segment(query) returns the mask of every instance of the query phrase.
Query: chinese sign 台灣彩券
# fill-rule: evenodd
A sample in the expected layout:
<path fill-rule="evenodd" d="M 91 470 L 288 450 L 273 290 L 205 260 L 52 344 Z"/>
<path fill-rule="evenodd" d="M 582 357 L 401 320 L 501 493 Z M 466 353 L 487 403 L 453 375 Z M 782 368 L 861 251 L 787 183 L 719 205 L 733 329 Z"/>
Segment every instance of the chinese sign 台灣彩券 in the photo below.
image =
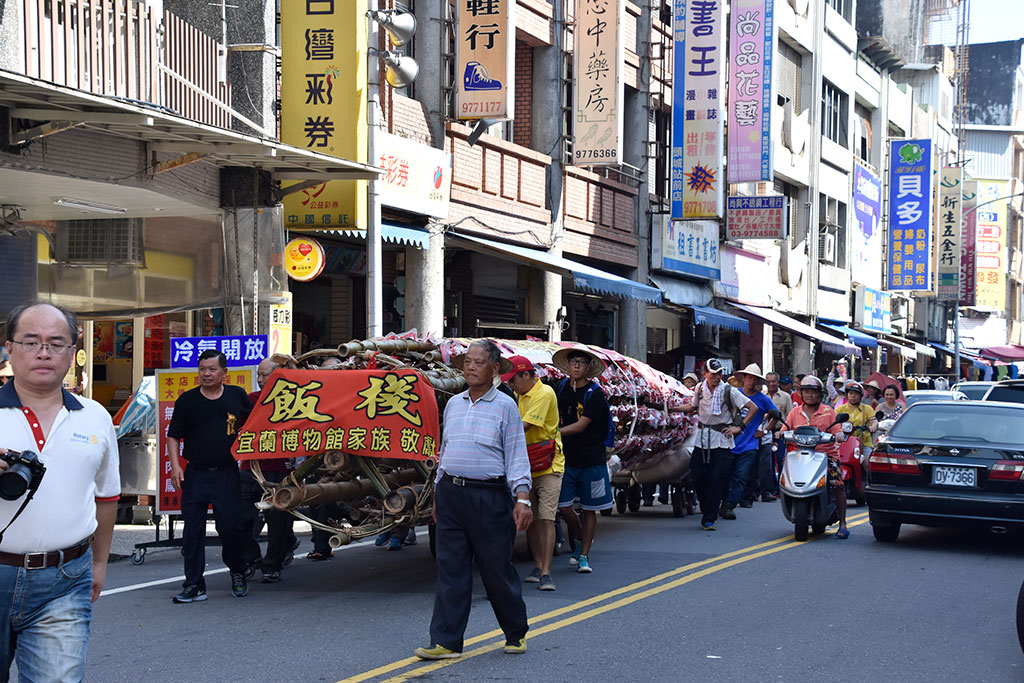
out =
<path fill-rule="evenodd" d="M 725 81 L 725 34 L 723 0 L 673 0 L 674 70 L 671 162 L 671 218 L 716 218 L 722 216 L 723 178 L 722 158 L 724 121 L 721 115 Z"/>
<path fill-rule="evenodd" d="M 267 335 L 240 335 L 238 336 L 204 337 L 183 337 L 170 339 L 171 368 L 197 368 L 200 354 L 208 350 L 219 351 L 224 354 L 229 368 L 256 365 L 269 356 Z"/>
<path fill-rule="evenodd" d="M 513 114 L 515 46 L 514 0 L 457 0 L 456 44 L 456 119 L 510 119 Z"/>
<path fill-rule="evenodd" d="M 330 451 L 342 451 L 365 456 L 417 460 L 437 456 L 439 444 L 439 429 L 437 403 L 432 386 L 420 373 L 410 370 L 385 371 L 381 370 L 339 370 L 327 372 L 310 370 L 277 370 L 268 381 L 257 404 L 234 444 L 233 452 L 237 460 L 313 456 Z"/>
<path fill-rule="evenodd" d="M 281 142 L 324 154 L 366 164 L 368 132 L 365 99 L 367 81 L 366 58 L 366 22 L 367 0 L 289 0 L 280 3 L 281 27 Z M 308 229 L 365 228 L 366 200 L 366 181 L 329 181 L 283 197 L 285 227 L 289 229 Z M 283 188 L 294 181 L 283 181 Z"/>
<path fill-rule="evenodd" d="M 932 140 L 916 140 L 894 140 L 890 142 L 889 204 L 888 227 L 889 227 L 887 289 L 891 291 L 927 291 L 931 289 L 932 235 Z"/>
<path fill-rule="evenodd" d="M 962 185 L 963 171 L 962 167 L 942 167 L 939 179 L 937 251 L 937 300 L 955 301 L 959 299 L 960 289 L 959 282 L 960 274 L 962 206 Z"/>
<path fill-rule="evenodd" d="M 622 68 L 623 60 L 622 35 L 624 0 L 576 0 L 574 75 L 575 90 L 574 103 L 574 144 L 572 163 L 581 166 L 614 165 L 621 163 L 622 147 L 622 113 L 623 89 Z"/>
<path fill-rule="evenodd" d="M 772 98 L 772 60 L 775 36 L 773 16 L 774 0 L 732 0 L 730 12 L 731 27 L 729 56 L 730 70 L 729 84 L 728 151 L 728 178 L 731 183 L 773 181 L 771 124 Z"/>

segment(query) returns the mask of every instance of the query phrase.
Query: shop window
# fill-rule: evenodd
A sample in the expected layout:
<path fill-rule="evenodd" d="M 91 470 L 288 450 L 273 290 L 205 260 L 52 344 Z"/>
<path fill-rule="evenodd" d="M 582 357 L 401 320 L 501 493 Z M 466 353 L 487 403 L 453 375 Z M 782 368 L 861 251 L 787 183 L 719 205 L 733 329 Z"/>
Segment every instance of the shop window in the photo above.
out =
<path fill-rule="evenodd" d="M 647 350 L 648 354 L 663 354 L 667 353 L 668 335 L 668 330 L 665 328 L 647 327 Z"/>
<path fill-rule="evenodd" d="M 855 107 L 855 115 L 857 118 L 857 127 L 854 151 L 858 158 L 870 164 L 872 163 L 871 158 L 871 143 L 872 133 L 871 120 L 872 112 L 866 107 L 856 102 Z"/>
<path fill-rule="evenodd" d="M 830 7 L 847 21 L 851 21 L 851 13 L 853 2 L 853 0 L 825 0 L 825 4 Z"/>
<path fill-rule="evenodd" d="M 847 119 L 848 95 L 828 81 L 823 79 L 821 102 L 821 134 L 833 142 L 848 149 Z"/>

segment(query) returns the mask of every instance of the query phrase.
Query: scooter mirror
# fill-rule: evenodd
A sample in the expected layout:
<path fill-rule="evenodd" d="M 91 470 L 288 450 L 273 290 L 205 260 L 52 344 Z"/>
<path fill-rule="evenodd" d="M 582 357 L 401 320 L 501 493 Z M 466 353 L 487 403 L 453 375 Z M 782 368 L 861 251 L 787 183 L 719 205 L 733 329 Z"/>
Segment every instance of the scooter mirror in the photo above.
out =
<path fill-rule="evenodd" d="M 849 414 L 841 413 L 837 415 L 833 424 L 840 424 L 848 421 L 850 418 Z"/>

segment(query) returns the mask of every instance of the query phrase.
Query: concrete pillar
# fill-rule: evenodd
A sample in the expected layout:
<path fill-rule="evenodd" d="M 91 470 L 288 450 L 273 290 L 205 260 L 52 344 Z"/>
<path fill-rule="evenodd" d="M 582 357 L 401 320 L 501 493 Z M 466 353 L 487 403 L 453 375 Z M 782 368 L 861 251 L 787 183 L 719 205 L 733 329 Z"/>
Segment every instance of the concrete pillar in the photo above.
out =
<path fill-rule="evenodd" d="M 416 328 L 421 334 L 430 333 L 441 336 L 444 331 L 444 235 L 440 231 L 431 235 L 429 248 L 406 247 L 406 328 Z"/>
<path fill-rule="evenodd" d="M 793 348 L 792 352 L 793 360 L 793 374 L 801 373 L 810 374 L 814 373 L 814 354 L 812 342 L 802 337 L 793 335 Z"/>
<path fill-rule="evenodd" d="M 762 371 L 765 373 L 774 371 L 773 362 L 774 362 L 773 345 L 773 327 L 768 324 L 764 324 L 762 330 L 762 361 L 763 359 Z"/>
<path fill-rule="evenodd" d="M 443 36 L 442 31 L 443 26 L 442 21 L 447 3 L 440 0 L 418 0 L 415 4 L 415 14 L 417 25 L 415 44 L 415 58 L 420 68 L 420 74 L 415 83 L 416 99 L 425 105 L 428 113 L 427 120 L 435 147 L 444 149 L 445 133 L 443 110 L 444 93 L 442 89 L 442 75 L 444 71 L 441 57 Z"/>
<path fill-rule="evenodd" d="M 636 232 L 638 239 L 638 267 L 630 274 L 633 280 L 647 285 L 650 263 L 649 247 L 651 228 L 649 177 L 651 173 L 648 155 L 648 144 L 651 136 L 648 87 L 651 77 L 650 59 L 651 13 L 649 3 L 643 3 L 641 13 L 637 20 L 637 44 L 639 67 L 636 81 L 641 89 L 637 91 L 626 90 L 623 151 L 626 163 L 641 169 L 635 217 Z M 624 299 L 620 307 L 619 346 L 624 354 L 645 362 L 647 354 L 646 332 L 647 326 L 647 302 L 630 299 Z"/>
<path fill-rule="evenodd" d="M 554 2 L 552 6 L 555 28 L 552 46 L 536 46 L 533 51 L 532 100 L 532 120 L 531 141 L 533 149 L 551 154 L 552 160 L 547 179 L 547 191 L 550 205 L 551 247 L 548 252 L 556 256 L 562 256 L 564 181 L 563 146 L 562 78 L 563 56 L 562 2 Z M 531 276 L 527 316 L 527 323 L 547 326 L 549 341 L 561 341 L 561 330 L 558 314 L 562 304 L 563 285 L 561 276 L 548 272 L 535 271 Z"/>

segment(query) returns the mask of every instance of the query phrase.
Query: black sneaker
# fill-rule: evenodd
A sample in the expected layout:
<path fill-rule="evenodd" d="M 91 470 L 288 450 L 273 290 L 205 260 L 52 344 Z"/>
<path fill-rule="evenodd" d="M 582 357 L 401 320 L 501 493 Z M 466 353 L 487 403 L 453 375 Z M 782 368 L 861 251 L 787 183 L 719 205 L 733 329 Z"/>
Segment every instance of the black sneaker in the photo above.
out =
<path fill-rule="evenodd" d="M 231 583 L 231 589 L 233 597 L 245 597 L 248 592 L 248 585 L 246 577 L 241 573 L 233 572 L 230 573 Z"/>
<path fill-rule="evenodd" d="M 277 570 L 264 570 L 263 572 L 262 583 L 276 583 L 281 581 L 281 572 Z"/>
<path fill-rule="evenodd" d="M 189 585 L 184 587 L 181 593 L 173 597 L 173 603 L 184 604 L 207 600 L 207 594 L 205 589 L 195 585 Z"/>
<path fill-rule="evenodd" d="M 739 505 L 742 508 L 751 508 L 754 506 L 753 505 L 752 501 L 741 501 Z"/>
<path fill-rule="evenodd" d="M 736 516 L 731 505 L 723 504 L 719 511 L 719 515 L 722 519 L 731 520 L 735 520 Z"/>
<path fill-rule="evenodd" d="M 245 566 L 244 573 L 244 578 L 247 580 L 252 578 L 255 574 L 256 570 L 262 567 L 263 562 L 261 557 L 256 557 Z"/>

